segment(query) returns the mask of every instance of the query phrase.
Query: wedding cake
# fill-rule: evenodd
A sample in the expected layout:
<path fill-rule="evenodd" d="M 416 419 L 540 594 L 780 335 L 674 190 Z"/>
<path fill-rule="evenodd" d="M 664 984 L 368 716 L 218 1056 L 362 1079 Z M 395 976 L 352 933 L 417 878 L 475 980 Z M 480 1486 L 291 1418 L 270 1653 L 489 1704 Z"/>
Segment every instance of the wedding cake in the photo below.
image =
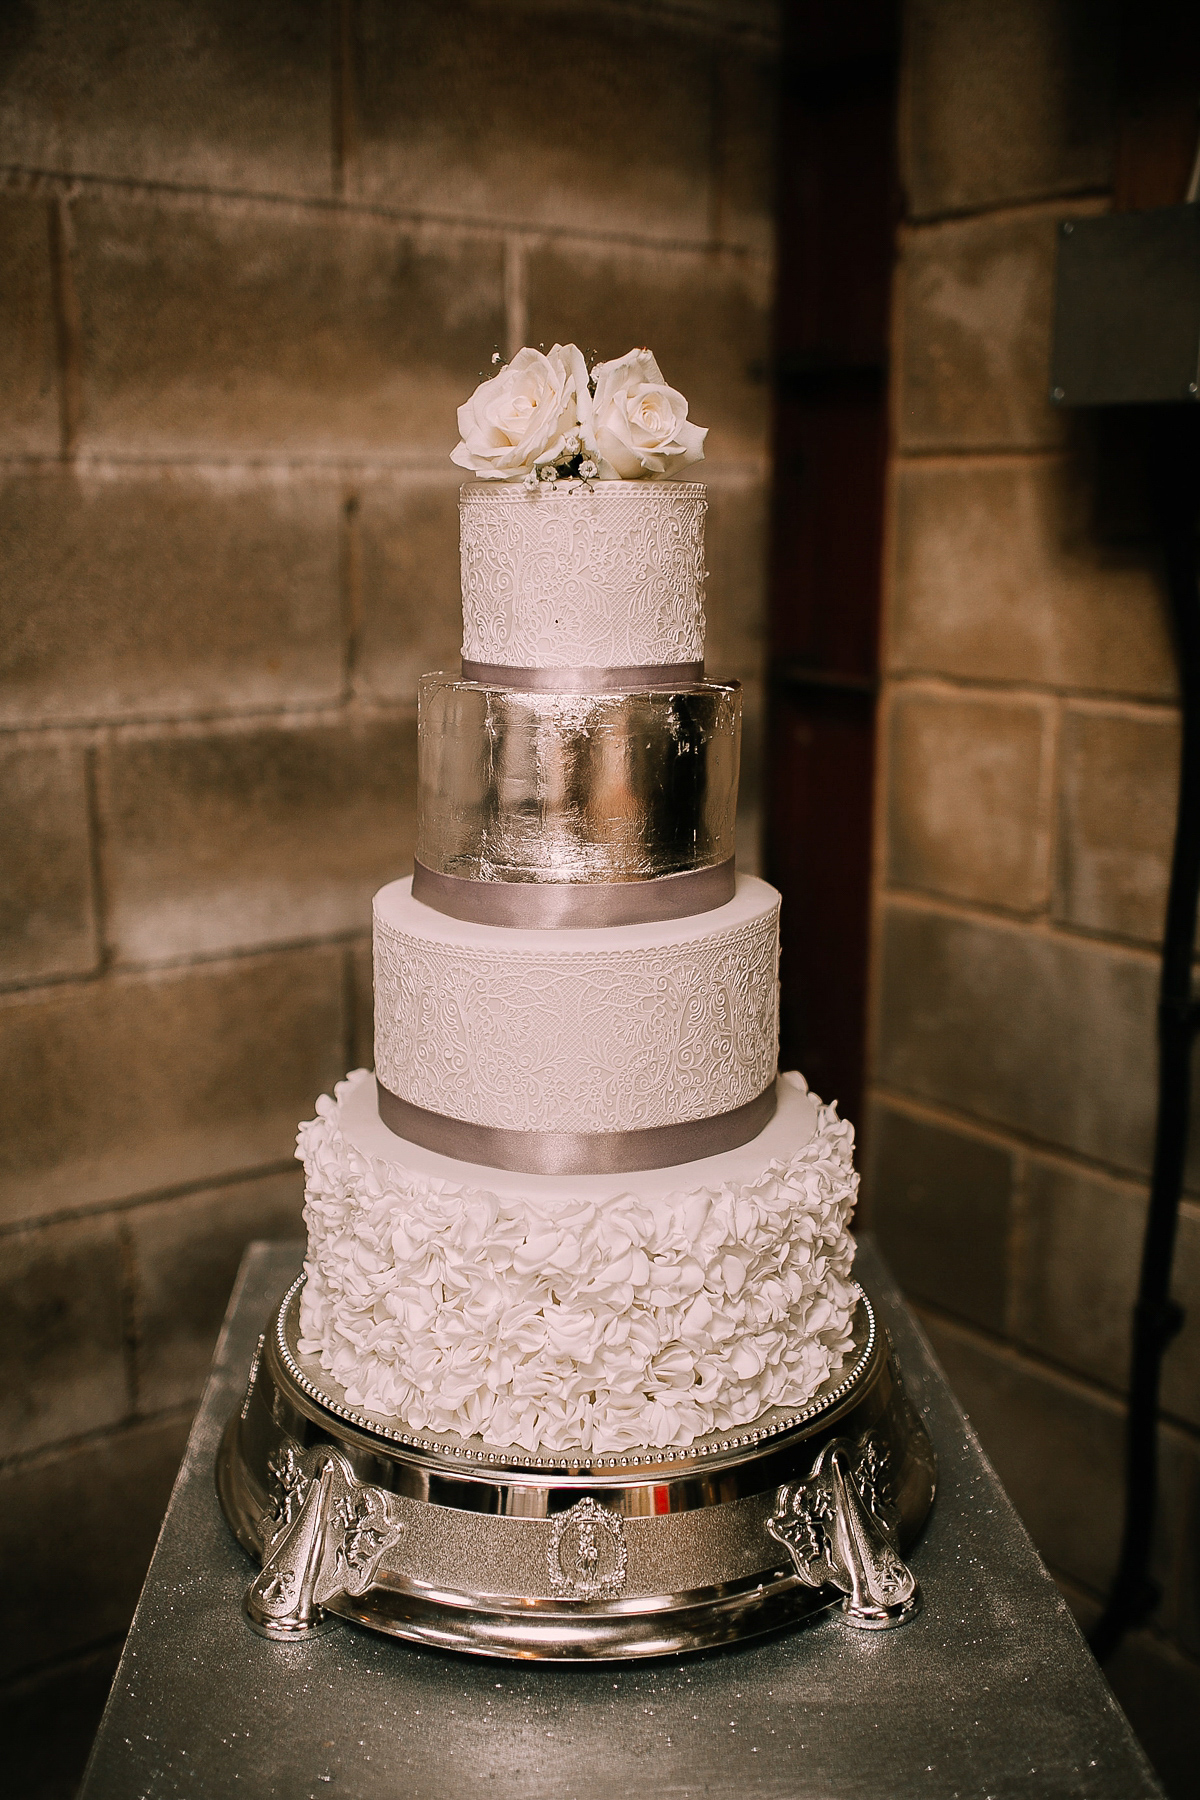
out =
<path fill-rule="evenodd" d="M 734 869 L 741 691 L 704 675 L 704 487 L 677 477 L 701 456 L 704 435 L 646 350 L 588 370 L 574 345 L 522 351 L 461 407 L 455 461 L 475 474 L 461 494 L 462 672 L 425 676 L 419 696 L 419 827 L 414 877 L 384 886 L 374 901 L 375 1073 L 353 1072 L 300 1131 L 309 1236 L 299 1342 L 360 1411 L 496 1448 L 593 1459 L 639 1447 L 685 1449 L 709 1433 L 751 1425 L 772 1408 L 802 1406 L 838 1369 L 851 1346 L 853 1131 L 794 1074 L 778 1075 L 778 892 Z"/>

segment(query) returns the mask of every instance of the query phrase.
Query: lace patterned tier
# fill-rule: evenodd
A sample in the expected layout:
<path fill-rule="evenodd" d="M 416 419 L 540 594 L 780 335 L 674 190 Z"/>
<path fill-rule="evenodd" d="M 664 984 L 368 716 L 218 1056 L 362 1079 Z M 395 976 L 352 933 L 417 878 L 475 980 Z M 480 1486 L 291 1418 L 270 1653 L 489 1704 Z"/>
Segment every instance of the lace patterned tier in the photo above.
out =
<path fill-rule="evenodd" d="M 619 671 L 680 665 L 698 672 L 704 656 L 704 543 L 705 489 L 702 484 L 641 481 L 598 482 L 591 490 L 570 480 L 530 492 L 520 485 L 479 483 L 461 489 L 460 524 L 465 672 L 538 671 L 550 682 L 576 672 Z"/>
<path fill-rule="evenodd" d="M 464 682 L 447 675 L 429 675 L 420 683 L 418 898 L 457 917 L 539 928 L 630 922 L 700 913 L 733 897 L 741 696 L 737 684 L 697 683 L 681 689 L 592 694 L 531 692 Z"/>
<path fill-rule="evenodd" d="M 675 922 L 533 933 L 467 923 L 438 914 L 411 897 L 411 881 L 393 883 L 375 897 L 375 1048 L 383 1118 L 402 1136 L 468 1160 L 511 1168 L 562 1172 L 660 1166 L 745 1142 L 769 1117 L 777 1054 L 778 893 L 756 878 L 741 877 L 733 900 L 709 912 Z"/>

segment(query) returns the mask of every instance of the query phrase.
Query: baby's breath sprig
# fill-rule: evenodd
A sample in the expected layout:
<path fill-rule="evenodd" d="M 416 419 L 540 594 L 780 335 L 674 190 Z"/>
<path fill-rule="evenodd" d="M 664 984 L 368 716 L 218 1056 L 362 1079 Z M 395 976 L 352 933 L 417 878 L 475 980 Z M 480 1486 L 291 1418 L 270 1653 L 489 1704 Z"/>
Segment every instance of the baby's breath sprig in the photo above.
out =
<path fill-rule="evenodd" d="M 586 491 L 592 491 L 592 485 L 598 474 L 598 464 L 578 433 L 572 433 L 565 441 L 562 451 L 554 462 L 539 464 L 524 476 L 523 485 L 529 492 L 535 492 L 544 487 L 554 492 L 559 480 L 577 479 Z"/>

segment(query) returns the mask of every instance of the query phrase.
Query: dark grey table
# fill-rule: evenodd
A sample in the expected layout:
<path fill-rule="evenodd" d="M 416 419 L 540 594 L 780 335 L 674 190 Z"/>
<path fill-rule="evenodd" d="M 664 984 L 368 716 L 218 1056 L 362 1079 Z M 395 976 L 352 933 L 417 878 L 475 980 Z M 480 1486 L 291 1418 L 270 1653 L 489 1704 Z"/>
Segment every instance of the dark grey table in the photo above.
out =
<path fill-rule="evenodd" d="M 496 1662 L 418 1648 L 346 1625 L 301 1646 L 260 1640 L 244 1625 L 239 1603 L 253 1567 L 227 1531 L 214 1494 L 213 1465 L 221 1430 L 241 1396 L 256 1338 L 299 1265 L 299 1246 L 251 1245 L 243 1262 L 213 1366 L 85 1779 L 80 1800 L 158 1800 L 183 1793 L 216 1800 L 345 1796 L 345 1800 L 588 1800 L 650 1795 L 656 1800 L 905 1800 L 1007 1800 L 1007 1796 L 1161 1798 L 1162 1790 L 880 1260 L 866 1241 L 857 1266 L 897 1343 L 911 1397 L 924 1413 L 940 1458 L 941 1486 L 930 1524 L 912 1559 L 925 1593 L 925 1610 L 912 1624 L 884 1635 L 849 1632 L 832 1615 L 775 1637 L 693 1657 L 643 1663 L 573 1666 Z"/>

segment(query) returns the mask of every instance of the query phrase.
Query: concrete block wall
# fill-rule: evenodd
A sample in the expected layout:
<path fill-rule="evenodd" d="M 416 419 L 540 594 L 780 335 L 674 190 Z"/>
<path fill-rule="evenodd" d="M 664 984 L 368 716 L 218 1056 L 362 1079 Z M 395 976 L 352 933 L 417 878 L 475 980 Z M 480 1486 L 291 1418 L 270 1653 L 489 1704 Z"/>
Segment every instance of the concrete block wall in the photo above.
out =
<path fill-rule="evenodd" d="M 761 677 L 776 11 L 758 0 L 598 0 L 583 11 L 529 0 L 179 0 L 29 0 L 0 24 L 0 534 L 4 566 L 0 650 L 0 1276 L 6 1320 L 0 1388 L 0 1559 L 5 1569 L 3 1670 L 16 1716 L 33 1717 L 46 1681 L 90 1695 L 129 1618 L 244 1242 L 301 1230 L 294 1128 L 345 1069 L 371 1060 L 369 898 L 409 867 L 413 839 L 416 677 L 455 658 L 459 641 L 454 412 L 499 351 L 570 337 L 602 357 L 648 341 L 710 435 L 710 666 L 747 683 L 745 860 L 753 863 Z"/>
<path fill-rule="evenodd" d="M 1155 996 L 1174 816 L 1179 731 L 1168 617 L 1148 543 L 1113 530 L 1094 476 L 1094 432 L 1048 404 L 1056 221 L 1112 204 L 1115 62 L 1112 12 L 1073 0 L 909 0 L 901 151 L 907 196 L 895 299 L 894 448 L 886 602 L 867 1211 L 1039 1547 L 1086 1619 L 1093 1614 L 1114 1568 L 1121 1520 L 1123 1400 L 1156 1102 Z M 1111 1672 L 1165 1774 L 1194 1773 L 1200 1646 L 1196 1551 L 1200 1510 L 1200 1129 L 1181 1224 L 1175 1292 L 1190 1314 L 1165 1363 L 1164 1492 L 1156 1567 L 1165 1595 L 1153 1629 L 1132 1640 Z"/>

